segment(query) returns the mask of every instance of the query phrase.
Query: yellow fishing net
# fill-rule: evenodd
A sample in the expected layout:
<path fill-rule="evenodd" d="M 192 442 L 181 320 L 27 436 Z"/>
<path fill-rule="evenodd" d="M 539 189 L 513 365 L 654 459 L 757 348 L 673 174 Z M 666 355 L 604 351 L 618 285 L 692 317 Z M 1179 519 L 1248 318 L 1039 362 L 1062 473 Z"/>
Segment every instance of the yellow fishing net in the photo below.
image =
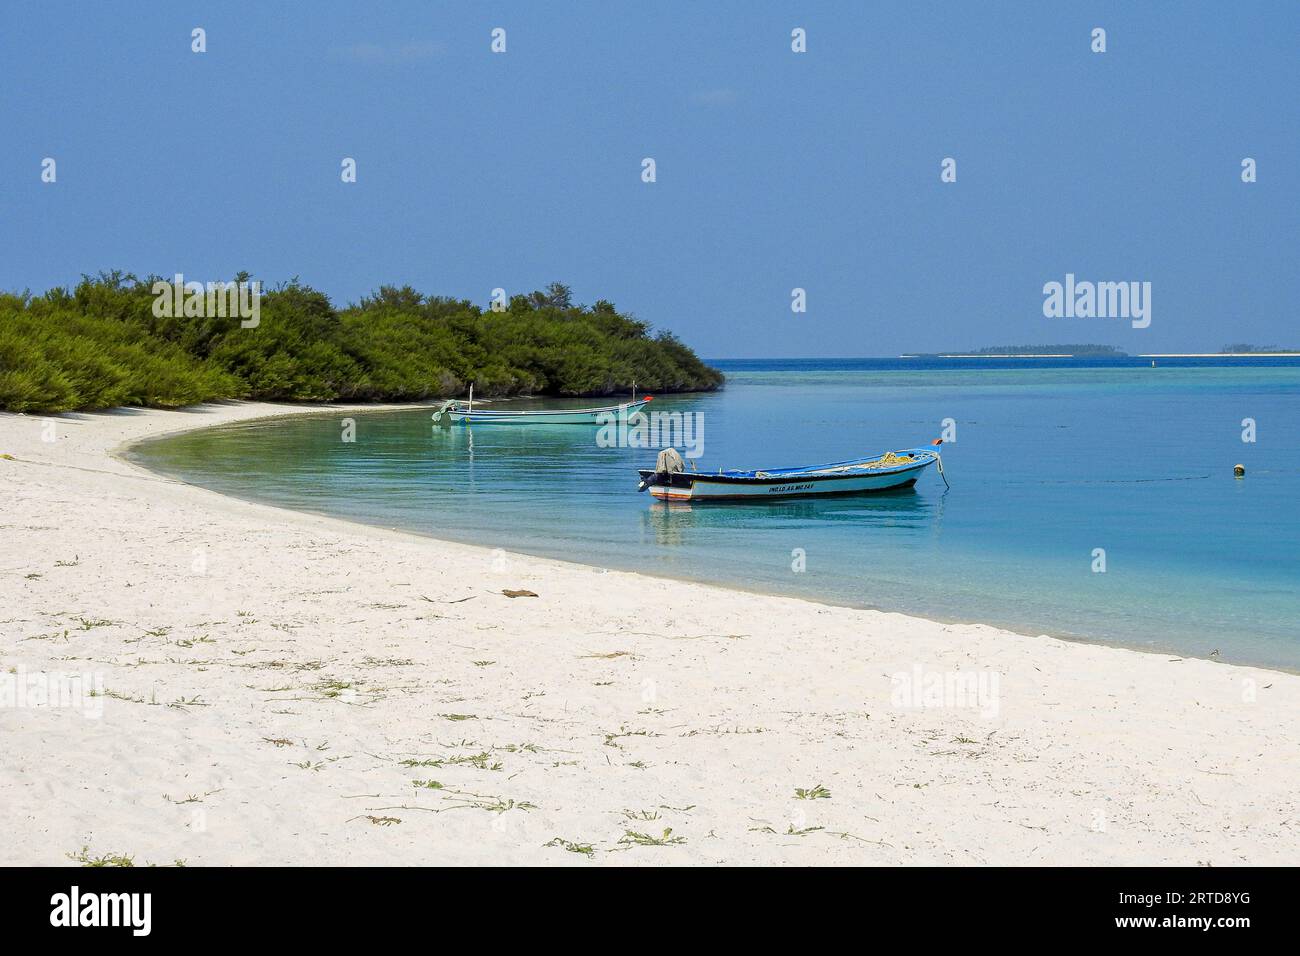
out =
<path fill-rule="evenodd" d="M 867 463 L 862 467 L 873 468 L 889 467 L 908 463 L 913 460 L 913 455 L 898 455 L 890 451 L 876 461 Z"/>
<path fill-rule="evenodd" d="M 883 469 L 913 463 L 917 457 L 911 454 L 900 455 L 890 452 L 877 459 L 866 462 L 849 464 L 798 473 L 804 475 L 811 475 L 834 474 L 857 471 Z M 762 478 L 772 477 L 768 472 L 759 471 L 755 473 L 755 477 Z"/>

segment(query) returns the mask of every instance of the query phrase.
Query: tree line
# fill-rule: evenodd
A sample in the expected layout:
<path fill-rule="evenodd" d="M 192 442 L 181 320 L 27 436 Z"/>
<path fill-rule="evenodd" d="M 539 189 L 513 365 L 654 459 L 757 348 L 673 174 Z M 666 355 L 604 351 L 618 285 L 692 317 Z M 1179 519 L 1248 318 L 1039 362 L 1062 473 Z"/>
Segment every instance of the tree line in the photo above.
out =
<path fill-rule="evenodd" d="M 222 399 L 285 401 L 417 401 L 462 395 L 472 382 L 479 397 L 518 395 L 605 396 L 626 393 L 635 381 L 639 390 L 666 392 L 713 390 L 723 385 L 723 374 L 704 363 L 669 331 L 653 333 L 650 326 L 601 299 L 591 306 L 573 305 L 571 290 L 561 284 L 510 299 L 499 312 L 463 300 L 423 294 L 410 287 L 385 286 L 344 309 L 336 308 L 325 294 L 295 280 L 261 293 L 256 327 L 243 327 L 239 316 L 157 314 L 155 287 L 162 279 L 113 272 L 84 277 L 74 288 L 54 288 L 41 295 L 0 293 L 0 408 L 16 412 L 52 412 L 124 406 L 176 407 Z"/>

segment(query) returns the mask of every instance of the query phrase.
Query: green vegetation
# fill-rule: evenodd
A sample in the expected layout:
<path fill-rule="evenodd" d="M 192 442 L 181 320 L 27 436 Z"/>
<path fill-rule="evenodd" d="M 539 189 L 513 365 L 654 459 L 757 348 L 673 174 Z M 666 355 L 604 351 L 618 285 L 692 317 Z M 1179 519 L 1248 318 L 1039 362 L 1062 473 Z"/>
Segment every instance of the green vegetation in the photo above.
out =
<path fill-rule="evenodd" d="M 105 867 L 116 867 L 129 868 L 134 867 L 134 857 L 123 854 L 113 853 L 92 856 L 88 847 L 84 847 L 77 853 L 67 855 L 69 859 L 86 867 L 96 868 Z"/>
<path fill-rule="evenodd" d="M 828 799 L 832 796 L 829 790 L 819 784 L 811 788 L 795 788 L 795 797 L 798 799 Z"/>
<path fill-rule="evenodd" d="M 543 291 L 513 297 L 503 312 L 486 311 L 467 301 L 424 295 L 409 287 L 385 287 L 346 309 L 337 309 L 324 294 L 294 280 L 262 294 L 258 326 L 244 329 L 239 318 L 155 316 L 153 283 L 160 280 L 115 272 L 85 278 L 73 289 L 55 288 L 42 295 L 0 293 L 0 409 L 18 412 L 53 412 L 127 405 L 173 407 L 220 399 L 291 401 L 417 401 L 461 395 L 472 382 L 479 397 L 518 395 L 606 396 L 627 393 L 634 382 L 647 392 L 713 390 L 724 380 L 668 331 L 652 335 L 650 327 L 602 300 L 589 307 L 573 305 L 568 287 L 555 283 Z"/>
<path fill-rule="evenodd" d="M 561 847 L 570 852 L 584 855 L 590 858 L 594 856 L 595 849 L 593 844 L 565 840 L 559 837 L 555 837 L 543 846 L 548 847 Z"/>
<path fill-rule="evenodd" d="M 625 829 L 625 835 L 619 840 L 620 844 L 644 846 L 663 846 L 678 845 L 686 843 L 686 838 L 679 836 L 673 836 L 672 828 L 665 828 L 660 836 Z"/>

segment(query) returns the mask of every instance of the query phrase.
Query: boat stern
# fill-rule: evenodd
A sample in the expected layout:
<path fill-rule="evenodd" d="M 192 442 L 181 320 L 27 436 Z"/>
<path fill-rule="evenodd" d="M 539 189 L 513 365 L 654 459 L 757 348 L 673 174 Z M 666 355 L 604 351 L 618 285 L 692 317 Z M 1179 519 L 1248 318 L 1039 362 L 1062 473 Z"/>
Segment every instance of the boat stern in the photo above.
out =
<path fill-rule="evenodd" d="M 691 498 L 694 482 L 693 478 L 685 473 L 657 472 L 652 469 L 639 469 L 640 481 L 638 487 L 638 492 L 648 491 L 653 498 L 660 500 L 687 500 Z"/>

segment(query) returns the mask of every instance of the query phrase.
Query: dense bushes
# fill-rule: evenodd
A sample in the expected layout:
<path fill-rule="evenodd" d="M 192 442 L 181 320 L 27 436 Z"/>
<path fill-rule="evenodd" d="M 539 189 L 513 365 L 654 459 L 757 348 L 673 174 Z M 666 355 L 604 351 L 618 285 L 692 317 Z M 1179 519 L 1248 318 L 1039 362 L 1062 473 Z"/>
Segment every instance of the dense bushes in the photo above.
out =
<path fill-rule="evenodd" d="M 467 301 L 425 296 L 412 289 L 384 287 L 354 306 L 338 311 L 324 294 L 295 282 L 262 294 L 257 328 L 242 328 L 239 318 L 154 316 L 153 280 L 114 273 L 84 279 L 74 290 L 54 289 L 41 296 L 0 294 L 0 408 L 12 411 L 56 411 L 130 405 L 173 407 L 222 398 L 304 401 L 422 400 L 460 394 L 471 382 L 482 397 L 529 393 L 600 396 L 626 392 L 634 380 L 645 391 L 713 390 L 723 378 L 668 332 L 652 337 L 646 324 L 618 313 L 608 301 L 585 307 L 571 305 L 568 289 L 558 284 L 529 296 L 515 296 L 503 312 L 484 311 Z"/>

